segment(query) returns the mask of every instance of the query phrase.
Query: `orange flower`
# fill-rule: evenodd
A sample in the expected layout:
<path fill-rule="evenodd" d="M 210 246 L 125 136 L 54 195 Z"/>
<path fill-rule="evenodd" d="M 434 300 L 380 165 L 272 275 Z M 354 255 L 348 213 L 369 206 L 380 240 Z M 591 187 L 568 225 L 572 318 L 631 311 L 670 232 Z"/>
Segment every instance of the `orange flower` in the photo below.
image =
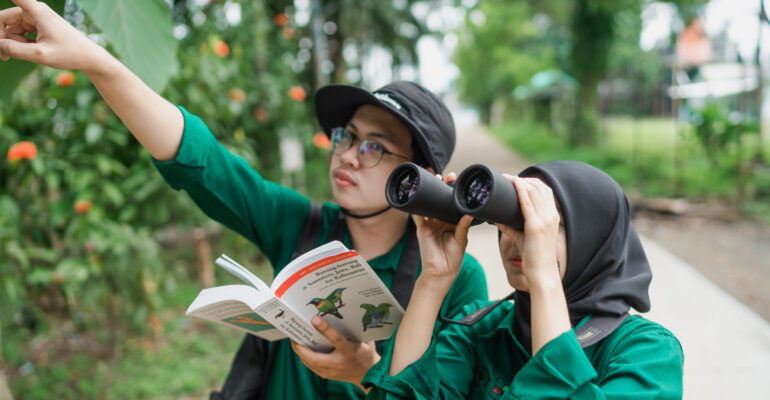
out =
<path fill-rule="evenodd" d="M 293 28 L 289 27 L 284 27 L 282 31 L 282 36 L 286 39 L 291 39 L 294 35 L 295 32 Z"/>
<path fill-rule="evenodd" d="M 325 133 L 321 132 L 317 132 L 313 137 L 313 144 L 317 147 L 326 150 L 330 150 L 330 141 L 328 137 Z"/>
<path fill-rule="evenodd" d="M 151 315 L 148 319 L 148 323 L 154 335 L 155 334 L 159 334 L 162 330 L 163 326 L 161 322 L 155 315 Z"/>
<path fill-rule="evenodd" d="M 79 200 L 75 202 L 74 207 L 75 211 L 80 214 L 84 214 L 91 210 L 92 206 L 92 202 L 85 200 Z"/>
<path fill-rule="evenodd" d="M 238 102 L 242 102 L 244 101 L 246 97 L 246 93 L 242 89 L 236 88 L 237 89 L 232 89 L 228 92 L 228 96 L 233 100 Z"/>
<path fill-rule="evenodd" d="M 37 149 L 35 144 L 31 142 L 27 141 L 23 141 L 13 145 L 9 150 L 7 154 L 8 160 L 12 162 L 18 160 L 22 159 L 26 159 L 30 160 L 35 158 L 37 154 Z"/>
<path fill-rule="evenodd" d="M 289 89 L 288 93 L 289 97 L 295 101 L 300 102 L 304 101 L 305 100 L 307 95 L 306 94 L 305 90 L 300 86 L 294 86 Z"/>
<path fill-rule="evenodd" d="M 269 116 L 267 110 L 261 107 L 256 109 L 255 109 L 253 113 L 254 118 L 260 122 L 265 122 L 268 120 Z"/>
<path fill-rule="evenodd" d="M 68 71 L 65 71 L 58 73 L 55 78 L 56 84 L 62 87 L 66 87 L 71 85 L 73 84 L 75 79 L 75 75 L 72 72 Z"/>
<path fill-rule="evenodd" d="M 230 50 L 228 45 L 224 42 L 223 41 L 219 41 L 215 44 L 214 49 L 214 53 L 220 57 L 225 58 L 223 57 L 227 57 L 230 53 Z"/>
<path fill-rule="evenodd" d="M 289 18 L 286 14 L 282 13 L 275 15 L 274 20 L 275 24 L 279 26 L 283 26 L 287 24 L 289 22 Z"/>

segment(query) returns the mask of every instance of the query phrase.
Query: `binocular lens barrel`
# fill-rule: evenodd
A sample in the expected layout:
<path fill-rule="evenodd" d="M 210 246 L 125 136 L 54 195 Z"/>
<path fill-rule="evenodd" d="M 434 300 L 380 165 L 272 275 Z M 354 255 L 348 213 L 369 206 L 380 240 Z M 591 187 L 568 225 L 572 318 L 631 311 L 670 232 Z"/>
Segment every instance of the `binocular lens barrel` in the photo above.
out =
<path fill-rule="evenodd" d="M 391 173 L 386 184 L 386 198 L 389 204 L 394 208 L 408 213 L 435 218 L 454 224 L 459 221 L 462 215 L 456 208 L 454 203 L 452 186 L 448 185 L 423 168 L 411 162 L 407 162 L 400 165 Z"/>
<path fill-rule="evenodd" d="M 465 169 L 460 175 L 453 186 L 445 183 L 423 168 L 411 162 L 407 162 L 398 166 L 389 176 L 386 186 L 386 199 L 393 208 L 413 214 L 439 219 L 453 224 L 457 223 L 465 213 L 474 217 L 473 225 L 483 222 L 506 224 L 520 230 L 523 229 L 523 216 L 520 209 L 517 193 L 512 183 L 501 174 L 482 164 L 475 164 Z"/>
<path fill-rule="evenodd" d="M 500 173 L 482 164 L 476 164 L 467 168 L 461 173 L 456 182 L 454 196 L 456 208 L 463 214 L 471 215 L 475 218 L 491 223 L 500 223 L 511 226 L 516 229 L 523 230 L 524 220 L 520 207 L 517 193 L 513 184 Z"/>

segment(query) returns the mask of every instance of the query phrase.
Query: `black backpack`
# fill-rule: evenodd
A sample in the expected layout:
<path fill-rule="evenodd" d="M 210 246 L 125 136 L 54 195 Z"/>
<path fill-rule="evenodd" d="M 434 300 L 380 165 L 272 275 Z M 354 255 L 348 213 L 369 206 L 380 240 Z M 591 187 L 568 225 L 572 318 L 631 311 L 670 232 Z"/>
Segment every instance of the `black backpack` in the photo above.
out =
<path fill-rule="evenodd" d="M 247 333 L 234 359 L 231 368 L 221 391 L 213 391 L 210 395 L 210 400 L 261 400 L 266 399 L 269 376 L 274 364 L 277 346 L 270 345 L 268 341 Z M 410 299 L 417 273 L 419 261 L 419 250 L 415 226 L 410 220 L 407 230 L 409 236 L 397 268 L 391 288 L 392 294 L 405 310 Z M 311 203 L 310 211 L 304 223 L 297 246 L 291 257 L 292 260 L 302 254 L 315 248 L 320 234 L 323 222 L 322 208 L 320 204 Z M 342 240 L 345 224 L 344 214 L 340 211 L 329 233 L 327 241 Z M 327 379 L 321 381 L 322 399 L 328 399 L 326 389 Z M 376 343 L 379 352 L 381 341 Z"/>

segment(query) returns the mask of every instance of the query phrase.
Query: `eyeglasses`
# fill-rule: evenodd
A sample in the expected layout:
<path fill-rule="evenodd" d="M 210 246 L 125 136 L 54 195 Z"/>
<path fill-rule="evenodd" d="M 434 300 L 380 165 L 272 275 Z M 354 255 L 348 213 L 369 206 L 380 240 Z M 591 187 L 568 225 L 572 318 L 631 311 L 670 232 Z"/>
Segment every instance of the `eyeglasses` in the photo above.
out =
<path fill-rule="evenodd" d="M 359 143 L 357 155 L 360 165 L 367 168 L 372 168 L 379 164 L 384 154 L 390 154 L 408 160 L 409 158 L 386 150 L 379 142 L 369 139 L 364 139 Z M 331 129 L 331 150 L 334 154 L 341 155 L 352 147 L 354 141 L 359 139 L 351 132 L 343 127 L 336 127 Z"/>

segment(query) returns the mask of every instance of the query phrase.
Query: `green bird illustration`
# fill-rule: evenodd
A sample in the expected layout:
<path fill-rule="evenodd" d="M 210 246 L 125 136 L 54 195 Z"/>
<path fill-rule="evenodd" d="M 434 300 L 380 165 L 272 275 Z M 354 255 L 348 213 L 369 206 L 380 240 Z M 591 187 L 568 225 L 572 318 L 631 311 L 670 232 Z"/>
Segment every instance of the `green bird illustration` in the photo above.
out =
<path fill-rule="evenodd" d="M 335 316 L 338 318 L 343 319 L 343 317 L 340 313 L 337 306 L 331 301 L 327 299 L 313 298 L 307 305 L 313 304 L 318 311 L 317 315 L 321 317 L 325 316 L 326 314 L 330 314 Z"/>
<path fill-rule="evenodd" d="M 382 303 L 377 306 L 364 303 L 360 307 L 366 310 L 362 320 L 363 327 L 364 331 L 370 328 L 374 328 L 383 327 L 383 324 L 391 324 L 391 322 L 386 322 L 392 305 L 388 303 Z"/>
<path fill-rule="evenodd" d="M 333 303 L 337 303 L 337 307 L 340 307 L 344 305 L 342 301 L 342 292 L 347 288 L 339 288 L 334 290 L 331 294 L 325 298 Z"/>

